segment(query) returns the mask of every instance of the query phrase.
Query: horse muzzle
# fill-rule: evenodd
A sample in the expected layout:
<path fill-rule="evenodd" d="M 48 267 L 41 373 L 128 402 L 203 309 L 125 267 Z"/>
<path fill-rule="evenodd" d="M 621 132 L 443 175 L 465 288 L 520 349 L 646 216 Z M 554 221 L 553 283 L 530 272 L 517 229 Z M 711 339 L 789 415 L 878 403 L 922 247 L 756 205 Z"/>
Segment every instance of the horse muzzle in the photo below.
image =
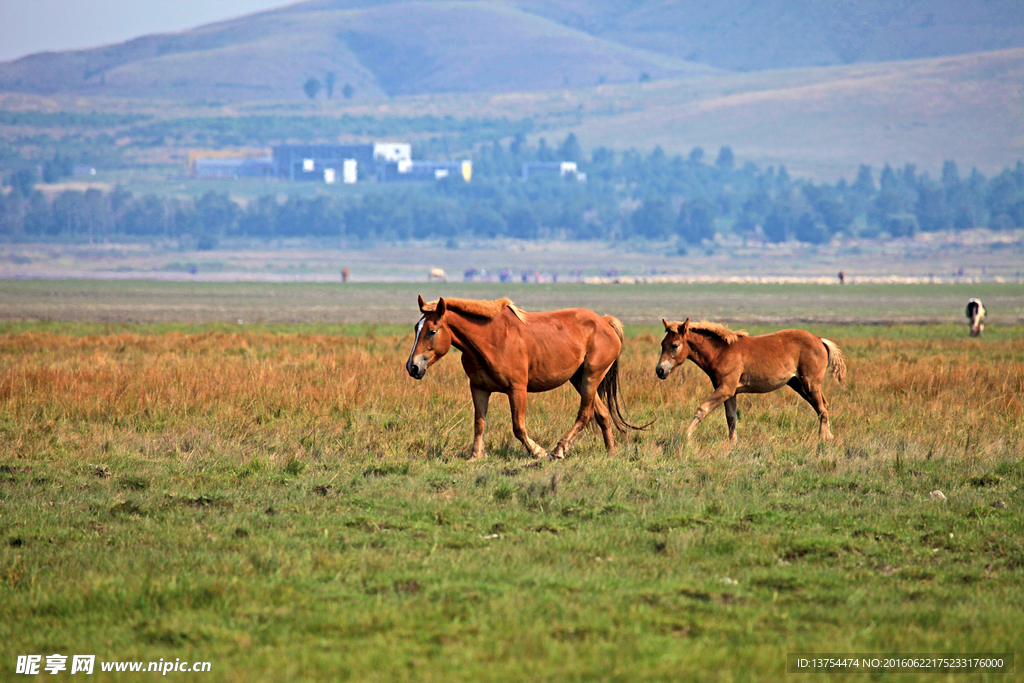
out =
<path fill-rule="evenodd" d="M 663 380 L 668 378 L 671 373 L 673 369 L 672 365 L 668 363 L 659 363 L 656 367 L 656 373 L 659 378 Z"/>
<path fill-rule="evenodd" d="M 406 367 L 407 371 L 412 378 L 419 380 L 425 376 L 428 366 L 428 364 L 426 360 L 422 358 L 416 358 L 418 359 L 408 361 Z"/>

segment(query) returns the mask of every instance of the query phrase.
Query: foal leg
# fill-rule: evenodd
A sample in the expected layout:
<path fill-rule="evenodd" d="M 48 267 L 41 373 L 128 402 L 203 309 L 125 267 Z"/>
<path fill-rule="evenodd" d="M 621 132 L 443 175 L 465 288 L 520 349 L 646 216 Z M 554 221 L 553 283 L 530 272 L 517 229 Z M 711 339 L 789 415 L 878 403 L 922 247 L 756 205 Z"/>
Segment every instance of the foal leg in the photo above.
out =
<path fill-rule="evenodd" d="M 579 432 L 593 419 L 595 412 L 595 402 L 598 398 L 596 389 L 599 382 L 594 382 L 595 377 L 577 373 L 570 381 L 580 394 L 581 402 L 576 421 L 570 429 L 560 440 L 550 454 L 551 459 L 561 459 Z"/>
<path fill-rule="evenodd" d="M 831 440 L 833 436 L 830 430 L 827 403 L 820 389 L 820 384 L 814 386 L 803 378 L 794 377 L 788 384 L 813 407 L 819 417 L 819 439 L 826 440 Z"/>
<path fill-rule="evenodd" d="M 712 395 L 699 406 L 692 420 L 687 429 L 687 439 L 691 438 L 693 432 L 701 421 L 712 411 L 735 395 L 735 390 L 726 388 L 725 383 L 716 388 Z"/>
<path fill-rule="evenodd" d="M 724 402 L 724 406 L 727 422 L 729 434 L 729 441 L 734 444 L 738 441 L 736 432 L 737 426 L 737 397 L 734 395 Z"/>
<path fill-rule="evenodd" d="M 829 418 L 827 402 L 822 393 L 819 387 L 813 387 L 811 391 L 811 404 L 815 409 L 819 416 L 819 439 L 824 440 L 831 440 L 833 436 L 830 430 Z"/>
<path fill-rule="evenodd" d="M 488 410 L 489 400 L 491 392 L 479 387 L 471 385 L 471 390 L 474 408 L 474 437 L 472 445 L 470 461 L 474 461 L 484 458 L 486 454 L 484 442 L 484 434 L 486 426 L 486 417 Z"/>
<path fill-rule="evenodd" d="M 527 435 L 525 419 L 527 400 L 527 391 L 525 387 L 516 387 L 508 392 L 511 413 L 513 432 L 515 436 L 524 446 L 530 454 L 536 458 L 544 458 L 548 453 Z"/>

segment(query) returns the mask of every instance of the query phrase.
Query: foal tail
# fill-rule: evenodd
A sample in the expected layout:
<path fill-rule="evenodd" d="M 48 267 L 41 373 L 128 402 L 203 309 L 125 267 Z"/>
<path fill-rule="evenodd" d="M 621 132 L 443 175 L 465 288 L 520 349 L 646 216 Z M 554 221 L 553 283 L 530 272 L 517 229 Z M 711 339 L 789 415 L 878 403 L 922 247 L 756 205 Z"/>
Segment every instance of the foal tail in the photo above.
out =
<path fill-rule="evenodd" d="M 654 421 L 641 426 L 636 426 L 629 423 L 621 414 L 619 398 L 618 357 L 608 370 L 598 388 L 598 395 L 609 409 L 612 421 L 617 430 L 624 433 L 627 429 L 642 430 L 650 426 Z M 604 320 L 608 322 L 618 337 L 621 345 L 624 339 L 623 325 L 618 319 L 612 316 L 604 316 Z"/>
<path fill-rule="evenodd" d="M 828 361 L 827 368 L 831 370 L 831 376 L 842 384 L 845 380 L 847 370 L 844 356 L 838 346 L 833 342 L 827 339 L 820 338 L 825 347 L 828 355 Z"/>

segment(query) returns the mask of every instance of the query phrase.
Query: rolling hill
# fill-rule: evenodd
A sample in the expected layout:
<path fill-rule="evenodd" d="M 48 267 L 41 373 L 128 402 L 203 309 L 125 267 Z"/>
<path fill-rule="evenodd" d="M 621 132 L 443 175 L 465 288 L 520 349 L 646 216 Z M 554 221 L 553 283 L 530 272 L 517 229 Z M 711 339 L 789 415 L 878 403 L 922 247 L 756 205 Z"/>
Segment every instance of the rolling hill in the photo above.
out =
<path fill-rule="evenodd" d="M 287 141 L 348 141 L 369 135 L 339 125 L 345 117 L 419 120 L 419 128 L 400 134 L 414 143 L 449 133 L 424 127 L 423 116 L 461 121 L 471 117 L 531 122 L 532 136 L 558 142 L 572 131 L 585 148 L 654 149 L 684 155 L 697 145 L 711 153 L 728 144 L 742 161 L 787 166 L 790 172 L 830 181 L 853 177 L 859 164 L 913 164 L 935 174 L 945 159 L 992 174 L 1024 157 L 1024 33 L 1019 6 L 1002 1 L 963 3 L 906 1 L 899 3 L 747 2 L 528 0 L 311 0 L 179 33 L 144 36 L 125 43 L 88 50 L 34 55 L 0 65 L 0 143 L 7 144 L 11 168 L 55 153 L 39 147 L 41 133 L 50 140 L 89 139 L 101 133 L 116 141 L 125 163 L 154 168 L 181 168 L 189 148 L 214 144 L 265 146 Z M 210 142 L 202 128 L 262 130 L 259 117 L 274 117 L 282 127 L 307 120 L 331 120 L 331 137 L 301 132 L 325 127 L 299 125 L 278 135 L 234 135 L 231 142 Z M 302 86 L 312 76 L 325 83 L 334 74 L 333 98 L 307 99 Z M 350 100 L 340 94 L 347 83 L 355 90 Z M 18 112 L 49 112 L 28 119 Z M 101 163 L 82 150 L 82 161 Z"/>
<path fill-rule="evenodd" d="M 234 131 L 229 145 L 259 147 L 286 142 L 342 142 L 375 138 L 360 121 L 416 121 L 416 127 L 401 130 L 399 136 L 414 143 L 452 134 L 459 121 L 531 121 L 532 138 L 542 137 L 555 144 L 573 132 L 586 150 L 600 147 L 648 151 L 659 145 L 669 154 L 685 154 L 698 145 L 710 154 L 728 144 L 741 162 L 786 166 L 791 173 L 819 180 L 853 179 L 859 165 L 912 165 L 936 175 L 946 159 L 954 159 L 964 170 L 976 166 L 984 174 L 997 173 L 1024 158 L 1024 47 L 993 52 L 918 60 L 738 73 L 695 74 L 649 82 L 499 93 L 451 93 L 368 99 L 201 104 L 142 99 L 0 93 L 0 150 L 6 145 L 11 159 L 48 159 L 55 151 L 39 148 L 40 140 L 64 141 L 59 148 L 68 153 L 68 140 L 88 140 L 100 134 L 115 142 L 128 164 L 181 172 L 190 148 L 210 146 L 214 131 Z M 83 162 L 102 164 L 83 150 Z M 452 153 L 472 154 L 469 148 L 456 147 Z"/>
<path fill-rule="evenodd" d="M 974 0 L 865 0 L 857 2 L 846 0 L 735 0 L 728 2 L 693 0 L 630 2 L 599 0 L 568 2 L 521 0 L 516 6 L 588 33 L 620 43 L 729 70 L 744 71 L 918 59 L 1024 46 L 1024 6 L 1017 2 Z"/>
<path fill-rule="evenodd" d="M 814 178 L 854 178 L 859 164 L 904 166 L 907 162 L 936 175 L 947 158 L 990 174 L 1014 165 L 1024 154 L 1024 48 L 929 59 L 726 75 L 712 78 L 664 81 L 631 87 L 645 94 L 635 108 L 622 107 L 612 116 L 595 115 L 550 131 L 552 138 L 573 130 L 584 146 L 649 149 L 660 144 L 668 151 L 683 153 L 692 145 L 712 150 L 727 142 L 739 156 L 761 166 L 785 164 L 794 172 Z"/>
<path fill-rule="evenodd" d="M 691 73 L 712 72 L 713 68 L 602 39 L 499 2 L 409 2 L 348 8 L 302 4 L 280 11 L 261 13 L 176 34 L 145 36 L 125 43 L 89 50 L 32 55 L 0 66 L 0 90 L 44 94 L 67 94 L 146 98 L 233 101 L 304 99 L 303 84 L 311 77 L 327 83 L 331 73 L 339 90 L 347 83 L 358 98 L 446 92 L 508 92 L 637 80 L 644 74 L 654 79 Z"/>
<path fill-rule="evenodd" d="M 1024 47 L 1024 9 L 1014 0 L 959 2 L 867 0 L 858 3 L 827 0 L 711 3 L 697 0 L 620 2 L 613 0 L 440 0 L 313 0 L 173 34 L 157 34 L 94 49 L 32 55 L 0 65 L 0 92 L 223 102 L 303 100 L 306 80 L 316 77 L 324 86 L 320 97 L 339 97 L 346 84 L 356 99 L 449 93 L 537 91 L 738 72 L 916 59 Z"/>

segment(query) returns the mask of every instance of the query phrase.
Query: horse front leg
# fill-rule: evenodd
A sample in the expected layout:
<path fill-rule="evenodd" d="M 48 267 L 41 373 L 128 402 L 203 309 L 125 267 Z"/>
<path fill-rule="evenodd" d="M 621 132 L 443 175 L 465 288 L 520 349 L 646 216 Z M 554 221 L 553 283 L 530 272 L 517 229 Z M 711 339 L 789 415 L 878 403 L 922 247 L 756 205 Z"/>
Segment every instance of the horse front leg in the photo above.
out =
<path fill-rule="evenodd" d="M 484 435 L 486 427 L 486 418 L 488 410 L 490 394 L 491 392 L 479 387 L 471 385 L 471 390 L 474 408 L 474 437 L 469 461 L 480 460 L 486 456 L 486 451 L 484 441 Z"/>
<path fill-rule="evenodd" d="M 737 435 L 737 398 L 735 394 L 724 402 L 724 406 L 728 428 L 730 442 L 734 444 L 738 442 Z"/>
<path fill-rule="evenodd" d="M 701 404 L 696 411 L 694 416 L 687 429 L 687 438 L 690 439 L 694 431 L 699 424 L 708 414 L 726 401 L 736 393 L 733 390 L 727 389 L 725 385 L 722 385 L 714 391 L 712 395 Z"/>
<path fill-rule="evenodd" d="M 547 456 L 547 452 L 529 437 L 526 430 L 526 420 L 527 392 L 525 387 L 518 387 L 511 390 L 508 394 L 510 406 L 513 432 L 515 437 L 520 441 L 531 455 L 539 459 Z"/>

